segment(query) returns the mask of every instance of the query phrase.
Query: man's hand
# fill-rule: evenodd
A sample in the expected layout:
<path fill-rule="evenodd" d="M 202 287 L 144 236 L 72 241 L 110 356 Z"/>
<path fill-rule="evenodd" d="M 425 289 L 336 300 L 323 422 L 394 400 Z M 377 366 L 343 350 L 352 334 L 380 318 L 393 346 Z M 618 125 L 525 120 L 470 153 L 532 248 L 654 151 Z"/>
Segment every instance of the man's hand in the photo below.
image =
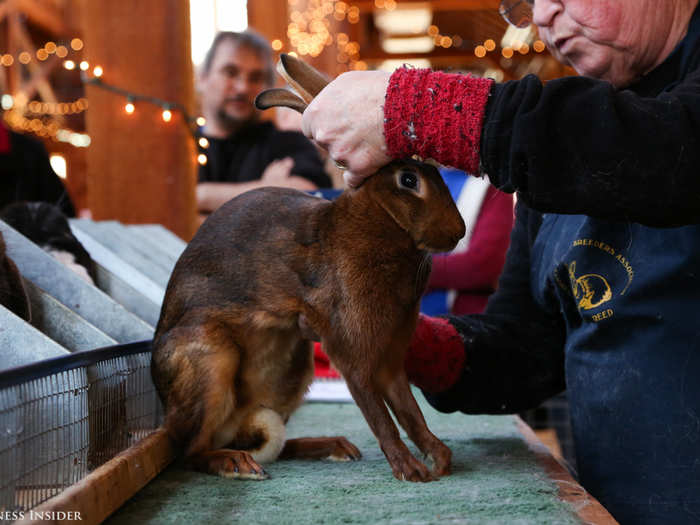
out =
<path fill-rule="evenodd" d="M 286 180 L 290 177 L 292 168 L 294 164 L 294 160 L 290 157 L 287 157 L 271 162 L 265 169 L 260 180 L 266 185 L 273 186 L 286 186 L 288 181 Z"/>
<path fill-rule="evenodd" d="M 391 73 L 376 71 L 354 71 L 342 74 L 324 88 L 313 100 L 303 114 L 302 129 L 305 135 L 327 149 L 332 159 L 349 170 L 344 175 L 346 183 L 355 188 L 368 176 L 372 174 L 391 160 L 388 155 L 384 135 L 384 123 L 383 104 Z"/>
<path fill-rule="evenodd" d="M 304 191 L 309 191 L 317 189 L 316 185 L 306 178 L 295 175 L 291 172 L 295 162 L 290 156 L 281 159 L 271 162 L 263 172 L 261 179 L 237 183 L 202 182 L 197 184 L 196 191 L 197 208 L 199 213 L 205 216 L 212 212 L 229 200 L 247 191 L 268 186 L 272 186 L 292 188 Z"/>

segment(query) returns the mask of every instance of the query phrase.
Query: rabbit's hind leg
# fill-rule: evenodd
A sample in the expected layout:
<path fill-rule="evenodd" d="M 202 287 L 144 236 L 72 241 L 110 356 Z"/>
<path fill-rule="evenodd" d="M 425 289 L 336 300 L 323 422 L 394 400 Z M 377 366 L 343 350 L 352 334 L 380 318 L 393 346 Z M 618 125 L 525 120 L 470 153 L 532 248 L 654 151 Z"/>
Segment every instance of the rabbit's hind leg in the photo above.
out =
<path fill-rule="evenodd" d="M 250 479 L 261 480 L 269 477 L 255 456 L 258 448 L 263 449 L 269 440 L 265 431 L 266 427 L 261 426 L 253 428 L 247 425 L 240 412 L 236 408 L 231 376 L 225 384 L 210 377 L 206 397 L 203 403 L 203 419 L 198 433 L 191 442 L 186 454 L 186 464 L 196 470 L 227 478 Z M 284 442 L 284 434 L 280 439 Z M 217 373 L 221 369 L 215 369 Z"/>
<path fill-rule="evenodd" d="M 362 457 L 358 448 L 344 437 L 340 436 L 335 437 L 299 438 L 287 440 L 280 454 L 280 459 L 327 459 L 341 462 L 358 460 Z"/>
<path fill-rule="evenodd" d="M 248 479 L 261 480 L 270 477 L 260 464 L 273 461 L 277 458 L 284 445 L 285 437 L 285 427 L 282 418 L 273 410 L 265 408 L 259 408 L 251 413 L 241 421 L 236 418 L 232 418 L 219 427 L 213 438 L 214 447 L 219 447 L 222 442 L 226 447 L 194 454 L 188 457 L 188 461 L 195 469 L 228 478 Z"/>
<path fill-rule="evenodd" d="M 171 330 L 165 343 L 158 350 L 158 366 L 156 375 L 166 395 L 167 414 L 165 424 L 168 431 L 185 448 L 185 465 L 199 471 L 230 478 L 255 479 L 265 479 L 267 475 L 262 467 L 246 451 L 224 448 L 237 434 L 246 413 L 241 409 L 235 388 L 241 353 L 225 326 L 210 323 L 200 325 L 193 329 Z"/>

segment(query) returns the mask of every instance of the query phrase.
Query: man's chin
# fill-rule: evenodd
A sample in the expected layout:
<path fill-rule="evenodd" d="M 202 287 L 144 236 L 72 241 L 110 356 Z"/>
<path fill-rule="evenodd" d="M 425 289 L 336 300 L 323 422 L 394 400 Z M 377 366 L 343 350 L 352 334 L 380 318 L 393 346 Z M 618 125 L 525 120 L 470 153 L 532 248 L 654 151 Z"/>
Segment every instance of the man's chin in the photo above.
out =
<path fill-rule="evenodd" d="M 227 129 L 234 130 L 239 128 L 245 124 L 257 121 L 258 120 L 258 116 L 256 112 L 238 113 L 233 113 L 224 111 L 218 112 L 218 119 L 221 126 Z"/>

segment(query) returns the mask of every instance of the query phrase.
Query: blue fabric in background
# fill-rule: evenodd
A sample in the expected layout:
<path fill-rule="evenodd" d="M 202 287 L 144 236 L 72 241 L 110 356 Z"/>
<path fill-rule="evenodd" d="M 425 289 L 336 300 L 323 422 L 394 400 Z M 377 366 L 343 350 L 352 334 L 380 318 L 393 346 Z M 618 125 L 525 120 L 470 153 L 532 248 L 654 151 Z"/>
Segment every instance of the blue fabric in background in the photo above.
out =
<path fill-rule="evenodd" d="M 424 295 L 421 301 L 421 306 L 420 311 L 424 314 L 432 316 L 445 315 L 449 313 L 447 301 L 447 290 L 436 289 Z M 449 190 L 453 200 L 457 201 L 460 194 L 467 182 L 469 175 L 460 170 L 454 169 L 442 168 L 440 172 Z"/>
<path fill-rule="evenodd" d="M 314 196 L 321 197 L 328 200 L 334 200 L 342 193 L 343 189 L 327 188 L 320 188 L 320 189 L 309 191 L 308 193 Z"/>

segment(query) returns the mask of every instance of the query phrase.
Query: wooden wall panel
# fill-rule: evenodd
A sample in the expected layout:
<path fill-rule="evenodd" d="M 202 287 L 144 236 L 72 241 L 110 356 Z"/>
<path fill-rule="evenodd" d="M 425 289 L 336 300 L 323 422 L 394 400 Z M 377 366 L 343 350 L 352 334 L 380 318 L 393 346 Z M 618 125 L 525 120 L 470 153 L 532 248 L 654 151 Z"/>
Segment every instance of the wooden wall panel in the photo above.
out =
<path fill-rule="evenodd" d="M 286 41 L 286 35 L 288 20 L 288 0 L 249 0 L 247 5 L 249 26 L 262 34 L 270 41 L 277 39 Z"/>
<path fill-rule="evenodd" d="M 131 115 L 125 114 L 125 97 L 88 84 L 87 95 L 90 105 L 86 118 L 87 131 L 92 140 L 87 157 L 88 179 L 87 184 L 88 204 L 95 220 L 114 219 L 127 223 L 160 223 L 188 241 L 195 231 L 195 214 L 196 155 L 194 142 L 180 113 L 173 111 L 173 119 L 167 124 L 161 119 L 162 108 L 143 102 L 136 102 L 136 111 Z M 83 4 L 85 55 L 91 66 L 99 65 L 104 68 L 104 81 L 129 91 L 183 104 L 191 114 L 194 107 L 194 83 L 190 51 L 189 4 L 187 0 L 166 0 L 155 2 L 136 0 L 103 1 L 85 0 Z"/>

